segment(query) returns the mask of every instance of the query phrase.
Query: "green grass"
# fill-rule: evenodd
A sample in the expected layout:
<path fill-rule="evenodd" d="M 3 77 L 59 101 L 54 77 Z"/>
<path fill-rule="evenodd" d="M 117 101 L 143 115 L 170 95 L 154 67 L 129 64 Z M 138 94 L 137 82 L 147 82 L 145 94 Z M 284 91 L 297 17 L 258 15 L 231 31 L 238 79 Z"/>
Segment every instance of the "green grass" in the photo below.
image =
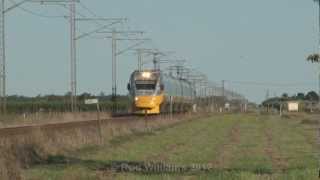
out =
<path fill-rule="evenodd" d="M 118 137 L 108 142 L 103 147 L 92 146 L 70 153 L 61 159 L 57 158 L 46 165 L 38 165 L 24 171 L 25 179 L 145 179 L 268 179 L 318 179 L 318 160 L 316 154 L 319 148 L 316 141 L 316 131 L 314 124 L 304 124 L 300 121 L 306 117 L 282 118 L 275 116 L 241 115 L 217 115 L 212 117 L 185 122 L 169 128 L 163 128 L 152 132 L 140 133 Z M 160 162 L 164 164 L 169 164 L 181 167 L 195 165 L 205 165 L 209 169 L 190 171 L 161 173 L 157 172 L 118 172 L 110 170 L 111 165 L 124 161 L 129 164 L 135 163 L 139 165 L 145 162 Z"/>

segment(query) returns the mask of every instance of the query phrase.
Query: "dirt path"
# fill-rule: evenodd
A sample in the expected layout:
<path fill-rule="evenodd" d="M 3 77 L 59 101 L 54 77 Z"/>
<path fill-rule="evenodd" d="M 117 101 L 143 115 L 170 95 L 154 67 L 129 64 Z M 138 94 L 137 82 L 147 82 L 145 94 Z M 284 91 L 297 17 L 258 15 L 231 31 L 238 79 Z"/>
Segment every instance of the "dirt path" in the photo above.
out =
<path fill-rule="evenodd" d="M 264 150 L 268 157 L 271 159 L 272 163 L 272 168 L 275 170 L 284 170 L 288 168 L 288 161 L 283 157 L 281 155 L 278 150 L 273 141 L 273 135 L 272 128 L 268 126 L 265 124 L 264 128 L 264 132 L 263 132 L 265 136 L 267 141 L 266 146 Z"/>
<path fill-rule="evenodd" d="M 221 137 L 228 137 L 231 135 L 232 138 L 227 142 L 237 143 L 239 135 L 239 122 L 232 120 L 227 120 L 230 122 L 220 125 L 222 130 L 218 132 L 213 129 L 212 126 L 216 126 L 220 123 L 218 119 L 214 119 L 215 123 L 209 125 L 208 122 L 202 122 L 208 124 L 191 132 L 185 137 L 182 138 L 177 141 L 169 143 L 164 147 L 162 151 L 155 155 L 150 156 L 146 159 L 150 160 L 161 161 L 167 162 L 171 160 L 172 156 L 177 156 L 194 155 L 194 153 L 199 152 L 210 155 L 213 154 L 209 151 L 204 150 L 209 146 L 213 146 L 221 144 Z M 221 163 L 225 159 L 227 159 L 227 155 L 220 161 Z M 223 145 L 230 146 L 230 143 Z M 189 151 L 193 151 L 190 155 Z M 215 162 L 211 164 L 216 164 Z"/>
<path fill-rule="evenodd" d="M 240 122 L 241 121 L 237 120 L 230 130 L 228 134 L 225 142 L 223 142 L 223 143 L 217 151 L 218 151 L 217 155 L 218 155 L 214 160 L 209 163 L 212 164 L 213 168 L 218 169 L 222 169 L 230 167 L 232 156 L 233 158 L 233 151 L 236 146 L 240 143 L 240 138 L 241 134 L 240 127 Z"/>
<path fill-rule="evenodd" d="M 147 160 L 150 161 L 160 161 L 165 162 L 169 161 L 169 156 L 172 154 L 176 153 L 179 149 L 186 148 L 186 146 L 188 146 L 191 141 L 192 143 L 193 138 L 197 137 L 200 133 L 206 132 L 208 127 L 204 127 L 195 131 L 187 137 L 186 137 L 180 141 L 172 143 L 166 145 L 161 152 L 155 155 L 149 156 L 145 159 Z"/>

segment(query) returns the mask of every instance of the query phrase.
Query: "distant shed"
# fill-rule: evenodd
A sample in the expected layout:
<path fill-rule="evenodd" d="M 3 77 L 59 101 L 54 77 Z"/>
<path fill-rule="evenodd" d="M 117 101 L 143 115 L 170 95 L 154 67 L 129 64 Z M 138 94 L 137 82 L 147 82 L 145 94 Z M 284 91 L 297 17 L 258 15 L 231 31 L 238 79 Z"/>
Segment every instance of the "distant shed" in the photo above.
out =
<path fill-rule="evenodd" d="M 299 112 L 299 103 L 300 105 L 299 101 L 288 101 L 287 103 L 288 107 L 288 111 L 291 112 Z"/>

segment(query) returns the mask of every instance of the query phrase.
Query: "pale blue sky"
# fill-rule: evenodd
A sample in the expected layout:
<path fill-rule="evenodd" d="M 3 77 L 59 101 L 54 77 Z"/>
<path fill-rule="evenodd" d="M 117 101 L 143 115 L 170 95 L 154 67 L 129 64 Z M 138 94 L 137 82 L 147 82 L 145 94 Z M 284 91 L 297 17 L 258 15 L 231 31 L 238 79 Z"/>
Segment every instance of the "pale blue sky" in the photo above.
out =
<path fill-rule="evenodd" d="M 300 91 L 317 90 L 316 76 L 317 68 L 313 65 L 305 62 L 305 57 L 317 49 L 317 7 L 312 0 L 305 1 L 297 0 L 271 0 L 267 1 L 257 0 L 228 1 L 222 0 L 112 0 L 82 0 L 81 2 L 102 17 L 125 17 L 129 18 L 128 26 L 132 29 L 145 30 L 148 37 L 153 38 L 153 46 L 166 51 L 177 51 L 175 56 L 187 59 L 189 65 L 207 74 L 210 80 L 220 83 L 222 79 L 237 81 L 250 81 L 284 83 L 305 83 L 310 85 L 291 88 L 281 88 L 228 84 L 227 87 L 244 94 L 252 101 L 261 101 L 265 96 L 268 88 L 271 95 L 286 92 L 290 94 Z M 59 94 L 65 93 L 69 88 L 69 25 L 65 19 L 53 18 L 41 18 L 22 11 L 18 8 L 6 14 L 7 30 L 8 94 L 20 94 L 27 95 L 48 94 L 52 93 Z M 78 41 L 78 91 L 96 93 L 103 91 L 107 93 L 111 92 L 111 44 L 109 40 L 86 38 Z M 119 58 L 119 93 L 126 94 L 126 83 L 131 72 L 136 66 L 136 54 L 129 52 Z M 57 6 L 47 6 L 31 3 L 21 6 L 35 12 L 50 15 L 60 15 L 68 13 L 65 8 Z M 83 31 L 88 31 L 95 27 L 93 23 L 80 23 L 79 28 Z M 78 10 L 83 14 L 90 15 L 84 9 L 78 6 Z M 120 47 L 124 47 L 125 43 L 121 43 Z M 7 1 L 8 6 L 11 1 Z"/>

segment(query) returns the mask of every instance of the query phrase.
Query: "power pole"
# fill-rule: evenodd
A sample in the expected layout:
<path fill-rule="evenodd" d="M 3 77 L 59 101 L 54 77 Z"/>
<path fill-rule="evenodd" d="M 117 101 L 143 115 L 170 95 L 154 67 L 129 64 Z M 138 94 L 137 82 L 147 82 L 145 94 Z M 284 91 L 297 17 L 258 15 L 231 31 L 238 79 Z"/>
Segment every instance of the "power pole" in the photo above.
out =
<path fill-rule="evenodd" d="M 137 51 L 138 55 L 138 71 L 141 71 L 142 69 L 142 64 L 143 54 L 143 50 L 142 49 L 138 49 Z"/>
<path fill-rule="evenodd" d="M 70 35 L 70 88 L 71 96 L 70 94 L 71 110 L 73 112 L 78 111 L 77 94 L 77 60 L 76 41 L 80 39 L 88 36 L 99 31 L 107 28 L 122 21 L 124 19 L 122 18 L 76 18 L 76 3 L 80 2 L 78 0 L 33 0 L 33 2 L 46 3 L 55 3 L 53 4 L 68 2 L 69 4 L 69 9 Z M 77 36 L 76 26 L 76 22 L 79 21 L 111 21 L 109 20 L 114 21 L 114 22 L 104 25 L 100 25 L 102 26 L 96 29 L 96 30 L 84 33 Z M 25 0 L 18 4 L 20 5 L 24 2 L 26 2 L 30 0 Z"/>
<path fill-rule="evenodd" d="M 160 70 L 160 64 L 163 63 L 167 63 L 171 61 L 169 60 L 160 60 L 159 58 L 163 56 L 167 56 L 167 54 L 163 52 L 161 52 L 157 50 L 153 52 L 150 53 L 153 55 L 152 63 L 153 61 L 154 70 Z M 171 53 L 173 52 L 169 52 L 167 53 Z"/>
<path fill-rule="evenodd" d="M 76 109 L 77 102 L 76 95 L 76 52 L 76 47 L 75 49 L 76 44 L 76 40 L 89 36 L 96 33 L 105 33 L 100 31 L 105 29 L 108 28 L 108 27 L 128 20 L 125 18 L 79 18 L 75 19 L 75 11 L 73 11 L 73 9 L 75 10 L 75 6 L 70 6 L 71 12 L 70 20 L 71 24 L 71 38 L 72 36 L 71 45 L 71 83 L 72 96 L 71 94 L 72 112 Z M 76 20 L 81 21 L 113 21 L 112 23 L 104 25 L 92 31 L 83 33 L 78 36 L 76 36 L 75 26 Z M 112 30 L 111 34 L 112 34 L 111 40 L 112 38 L 112 101 L 115 101 L 117 88 L 116 75 L 116 58 L 117 54 L 116 41 L 117 41 L 116 36 L 117 32 Z"/>
<path fill-rule="evenodd" d="M 160 68 L 159 61 L 158 63 L 157 57 L 159 54 L 159 52 L 154 52 L 153 55 L 153 60 L 154 70 L 159 70 Z"/>
<path fill-rule="evenodd" d="M 267 89 L 265 98 L 266 100 L 270 98 L 270 93 L 269 89 Z"/>
<path fill-rule="evenodd" d="M 224 99 L 225 95 L 225 80 L 222 80 L 222 96 Z"/>
<path fill-rule="evenodd" d="M 307 57 L 307 61 L 311 61 L 313 64 L 314 62 L 319 63 L 320 61 L 320 0 L 312 0 L 317 3 L 318 7 L 318 49 L 316 53 L 312 54 Z M 318 64 L 318 95 L 320 95 L 320 67 Z M 317 103 L 320 103 L 320 99 L 319 102 Z"/>
<path fill-rule="evenodd" d="M 70 5 L 70 29 L 70 74 L 71 72 L 70 76 L 71 102 L 71 111 L 74 112 L 77 110 L 77 80 L 76 61 L 76 22 L 75 18 L 76 8 L 75 0 L 71 0 Z"/>
<path fill-rule="evenodd" d="M 143 61 L 144 54 L 149 52 L 153 50 L 151 49 L 141 48 L 137 48 L 139 49 L 136 49 L 138 57 L 138 71 L 141 71 L 143 67 L 144 62 Z"/>
<path fill-rule="evenodd" d="M 318 19 L 318 28 L 319 26 L 318 32 L 319 30 L 318 35 L 318 52 L 320 56 L 320 0 L 318 0 L 314 2 L 318 2 L 318 14 L 319 12 L 318 16 L 319 14 Z M 317 68 L 319 68 L 318 81 L 318 95 L 320 95 L 320 66 Z"/>
<path fill-rule="evenodd" d="M 318 2 L 318 14 L 319 12 L 318 16 L 319 14 L 318 19 L 318 23 L 319 23 L 318 25 L 319 27 L 318 32 L 319 30 L 318 34 L 319 32 L 318 37 L 318 51 L 319 55 L 318 58 L 320 55 L 320 0 L 318 0 L 314 2 Z M 319 69 L 318 79 L 319 77 L 318 82 L 318 95 L 320 95 L 320 66 L 318 67 Z M 320 145 L 320 128 L 318 124 L 318 142 Z M 316 155 L 318 155 L 318 165 L 320 168 L 320 152 Z M 320 170 L 319 168 L 318 176 L 320 179 Z M 318 103 L 320 103 L 320 98 L 319 101 Z"/>
<path fill-rule="evenodd" d="M 0 72 L 0 92 L 1 110 L 4 115 L 6 112 L 6 65 L 5 46 L 5 5 L 4 0 L 0 0 L 0 12 L 1 10 L 0 17 L 0 34 L 1 38 L 0 39 Z"/>
<path fill-rule="evenodd" d="M 145 32 L 139 31 L 116 31 L 115 29 L 111 31 L 100 31 L 96 33 L 107 33 L 111 34 L 112 50 L 112 100 L 113 104 L 112 111 L 114 113 L 116 113 L 118 108 L 117 107 L 117 56 L 120 55 L 129 50 L 131 50 L 137 46 L 141 45 L 145 41 L 151 39 L 147 39 L 129 38 L 118 38 L 117 35 L 120 34 L 141 34 L 141 35 Z M 117 41 L 119 41 L 120 40 L 126 40 L 137 41 L 141 41 L 123 50 L 119 51 L 117 49 Z M 106 37 L 109 38 L 111 37 Z"/>
<path fill-rule="evenodd" d="M 74 4 L 77 0 L 26 0 L 22 0 L 22 1 L 11 6 L 7 8 L 5 6 L 5 0 L 0 0 L 0 111 L 1 111 L 5 114 L 7 110 L 7 96 L 6 87 L 7 83 L 6 78 L 6 63 L 5 42 L 5 14 L 10 11 L 14 9 L 27 2 L 31 2 L 48 3 L 46 2 L 53 3 L 64 3 L 68 2 Z M 71 12 L 73 8 L 70 7 Z M 74 11 L 72 12 L 75 12 L 75 8 Z"/>
<path fill-rule="evenodd" d="M 116 35 L 116 31 L 114 29 L 112 32 L 112 100 L 114 103 L 113 110 L 111 111 L 115 112 L 117 108 L 117 83 L 116 62 L 116 57 L 117 49 L 116 45 L 117 45 Z"/>

